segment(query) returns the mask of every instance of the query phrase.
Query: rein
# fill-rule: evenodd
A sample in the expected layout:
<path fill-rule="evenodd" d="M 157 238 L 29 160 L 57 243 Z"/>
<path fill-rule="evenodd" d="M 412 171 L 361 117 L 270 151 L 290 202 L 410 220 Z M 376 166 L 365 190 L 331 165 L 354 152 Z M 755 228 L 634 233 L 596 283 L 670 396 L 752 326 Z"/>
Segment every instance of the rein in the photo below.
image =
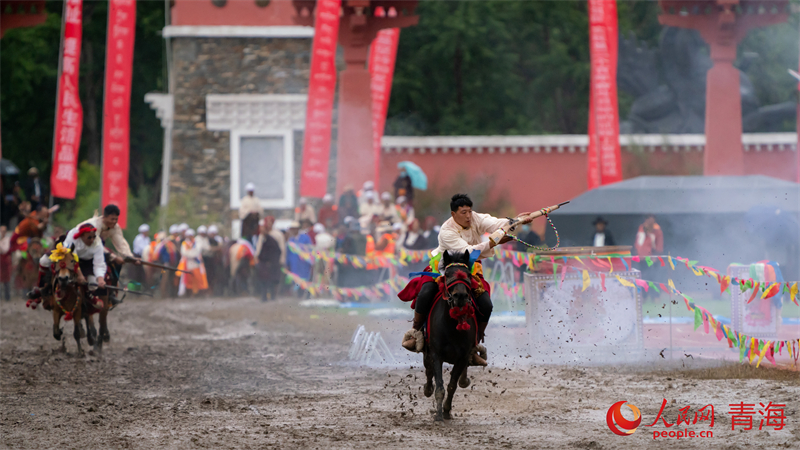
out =
<path fill-rule="evenodd" d="M 79 305 L 81 300 L 76 292 L 76 300 L 72 310 L 68 311 L 62 306 L 61 302 L 66 296 L 66 292 L 63 296 L 59 296 L 59 293 L 64 291 L 58 288 L 59 284 L 54 276 L 53 283 L 53 297 L 55 301 L 58 306 L 64 313 L 64 318 L 66 322 L 72 320 L 74 313 Z M 74 280 L 70 282 L 74 287 Z"/>
<path fill-rule="evenodd" d="M 471 328 L 466 319 L 473 318 L 477 325 L 477 320 L 475 315 L 474 300 L 470 274 L 468 265 L 463 263 L 452 263 L 445 267 L 444 272 L 446 273 L 447 269 L 452 266 L 459 266 L 467 268 L 467 274 L 465 278 L 457 278 L 449 282 L 444 281 L 444 291 L 442 295 L 450 307 L 449 314 L 451 318 L 459 321 L 456 329 L 460 331 L 465 331 Z M 469 297 L 469 301 L 465 306 L 459 307 L 453 305 L 451 296 L 449 294 L 449 289 L 458 284 L 463 284 L 467 289 Z M 460 272 L 460 274 L 465 272 Z"/>
<path fill-rule="evenodd" d="M 513 239 L 513 240 L 522 244 L 529 248 L 541 251 L 551 251 L 557 249 L 560 245 L 560 238 L 557 230 L 547 213 L 544 213 L 544 215 L 554 232 L 557 239 L 557 244 L 553 247 L 542 247 L 533 245 L 523 241 L 516 236 L 508 234 L 509 237 Z"/>

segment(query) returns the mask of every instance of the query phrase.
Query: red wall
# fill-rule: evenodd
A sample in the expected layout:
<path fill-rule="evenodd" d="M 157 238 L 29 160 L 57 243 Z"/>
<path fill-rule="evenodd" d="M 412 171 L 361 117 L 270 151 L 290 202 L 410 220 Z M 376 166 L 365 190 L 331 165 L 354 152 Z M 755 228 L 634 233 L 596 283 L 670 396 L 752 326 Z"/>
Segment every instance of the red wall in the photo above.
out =
<path fill-rule="evenodd" d="M 298 25 L 291 19 L 296 13 L 291 1 L 285 0 L 272 0 L 267 7 L 258 7 L 253 0 L 228 0 L 224 7 L 214 6 L 210 0 L 176 0 L 171 10 L 171 25 L 197 25 L 262 26 L 291 26 Z"/>
<path fill-rule="evenodd" d="M 582 153 L 534 153 L 478 154 L 474 152 L 470 154 L 455 154 L 451 152 L 447 154 L 392 153 L 382 154 L 380 186 L 381 190 L 391 190 L 391 186 L 397 175 L 397 162 L 411 160 L 424 170 L 429 180 L 429 187 L 446 184 L 449 179 L 462 172 L 470 177 L 492 177 L 494 181 L 493 195 L 504 195 L 518 212 L 534 210 L 562 202 L 578 195 L 586 190 L 586 155 Z M 535 224 L 544 227 L 544 222 Z"/>
<path fill-rule="evenodd" d="M 587 163 L 586 153 L 533 153 L 487 153 L 466 153 L 462 150 L 458 155 L 451 151 L 444 153 L 440 150 L 435 154 L 428 151 L 422 155 L 417 148 L 412 154 L 407 151 L 381 154 L 381 168 L 380 191 L 390 190 L 397 173 L 397 163 L 401 161 L 412 161 L 421 167 L 428 176 L 429 186 L 444 185 L 461 172 L 471 177 L 491 177 L 494 181 L 493 195 L 504 195 L 518 212 L 533 210 L 568 200 L 583 193 L 587 187 L 586 179 Z M 622 151 L 623 172 L 626 179 L 644 175 L 702 175 L 703 161 L 703 152 L 694 150 L 666 151 Z M 766 175 L 791 181 L 796 181 L 796 170 L 795 151 L 766 151 L 756 152 L 751 150 L 745 153 L 746 173 Z M 542 232 L 545 225 L 544 221 L 536 221 L 536 231 Z"/>

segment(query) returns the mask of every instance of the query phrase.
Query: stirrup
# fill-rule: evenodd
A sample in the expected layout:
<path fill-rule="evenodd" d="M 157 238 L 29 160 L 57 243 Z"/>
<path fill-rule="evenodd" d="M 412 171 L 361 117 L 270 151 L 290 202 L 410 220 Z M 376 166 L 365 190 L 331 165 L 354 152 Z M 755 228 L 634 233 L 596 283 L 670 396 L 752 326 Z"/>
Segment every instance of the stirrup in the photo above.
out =
<path fill-rule="evenodd" d="M 413 352 L 421 352 L 424 347 L 424 336 L 422 332 L 418 330 L 412 328 L 405 333 L 402 339 L 402 344 L 403 348 Z"/>
<path fill-rule="evenodd" d="M 482 344 L 478 344 L 473 350 L 473 352 L 470 358 L 469 366 L 486 366 L 488 365 L 487 361 L 488 357 L 486 348 Z"/>

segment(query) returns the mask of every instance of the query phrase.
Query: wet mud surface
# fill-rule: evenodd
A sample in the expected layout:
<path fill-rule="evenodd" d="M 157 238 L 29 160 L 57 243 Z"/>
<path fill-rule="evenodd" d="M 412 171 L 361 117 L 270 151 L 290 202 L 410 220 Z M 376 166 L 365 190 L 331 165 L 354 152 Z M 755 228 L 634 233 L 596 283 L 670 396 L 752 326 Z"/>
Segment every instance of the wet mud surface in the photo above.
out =
<path fill-rule="evenodd" d="M 624 448 L 800 448 L 800 376 L 763 368 L 757 373 L 727 367 L 687 371 L 666 367 L 573 367 L 536 364 L 531 358 L 519 358 L 525 364 L 493 365 L 484 369 L 471 368 L 472 387 L 457 390 L 452 420 L 437 425 L 429 412 L 433 402 L 422 394 L 424 376 L 420 356 L 409 365 L 361 367 L 347 362 L 348 344 L 358 323 L 381 332 L 394 350 L 408 323 L 299 307 L 292 299 L 264 304 L 252 298 L 234 299 L 128 300 L 109 316 L 111 338 L 102 355 L 77 356 L 70 321 L 65 327 L 67 353 L 52 336 L 52 320 L 49 312 L 26 310 L 22 301 L 0 304 L 0 448 L 124 448 L 147 449 L 182 448 L 247 449 L 289 448 L 404 449 L 523 448 L 583 449 Z M 785 428 L 758 430 L 759 415 L 755 414 L 753 431 L 731 431 L 729 403 L 785 403 Z M 618 436 L 609 431 L 605 417 L 610 405 L 624 399 L 642 410 L 642 424 L 632 436 Z M 715 427 L 703 423 L 666 427 L 662 422 L 650 428 L 664 398 L 668 402 L 662 417 L 674 424 L 680 409 L 691 404 L 691 415 L 706 403 L 715 405 Z M 653 438 L 653 430 L 713 430 L 714 438 Z"/>

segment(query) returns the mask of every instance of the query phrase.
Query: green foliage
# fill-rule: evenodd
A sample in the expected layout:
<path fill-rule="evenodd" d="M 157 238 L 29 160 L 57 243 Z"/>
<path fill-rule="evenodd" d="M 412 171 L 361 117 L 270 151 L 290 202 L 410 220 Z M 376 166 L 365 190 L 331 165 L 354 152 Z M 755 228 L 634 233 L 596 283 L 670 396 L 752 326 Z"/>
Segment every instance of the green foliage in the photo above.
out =
<path fill-rule="evenodd" d="M 85 161 L 80 163 L 78 170 L 78 183 L 75 200 L 64 202 L 59 211 L 54 216 L 54 223 L 67 231 L 82 222 L 101 212 L 100 207 L 100 191 L 101 173 L 99 167 Z M 138 226 L 143 223 L 149 223 L 152 229 L 156 229 L 156 215 L 152 213 L 151 206 L 153 193 L 151 188 L 144 186 L 139 189 L 137 195 L 129 191 L 128 200 L 128 206 L 127 227 L 123 233 L 130 242 L 136 234 Z"/>
<path fill-rule="evenodd" d="M 517 1 L 488 2 L 457 1 L 453 2 L 421 2 L 417 9 L 420 19 L 419 26 L 402 29 L 386 134 L 391 135 L 479 135 L 504 134 L 585 133 L 588 114 L 589 60 L 587 2 Z M 620 33 L 634 32 L 640 40 L 656 43 L 661 28 L 657 22 L 657 8 L 653 1 L 618 2 Z"/>
<path fill-rule="evenodd" d="M 49 180 L 52 154 L 59 47 L 60 42 L 62 2 L 47 2 L 48 18 L 44 25 L 10 30 L 0 41 L 0 78 L 3 82 L 0 92 L 0 118 L 2 122 L 3 157 L 15 162 L 24 173 L 31 166 L 39 167 L 43 180 Z M 162 129 L 156 115 L 143 100 L 145 93 L 164 89 L 164 41 L 160 34 L 164 24 L 164 2 L 137 2 L 137 22 L 135 36 L 133 76 L 132 82 L 129 186 L 135 198 L 149 202 L 141 211 L 155 210 L 158 198 L 156 187 L 161 175 Z M 102 111 L 106 32 L 107 28 L 107 2 L 85 2 L 81 66 L 80 91 L 84 112 L 84 125 L 80 155 L 82 161 L 87 160 L 91 141 L 99 145 L 102 122 Z M 60 215 L 77 216 L 87 211 L 70 210 L 85 205 L 99 205 L 97 198 L 83 198 L 79 188 L 78 201 L 63 203 Z M 142 197 L 142 186 L 149 186 L 146 196 Z M 93 119 L 89 113 L 93 106 L 96 113 Z M 99 177 L 91 183 L 99 185 Z M 92 212 L 95 206 L 85 206 Z M 89 173 L 83 169 L 80 173 Z"/>
<path fill-rule="evenodd" d="M 186 223 L 192 228 L 196 229 L 199 225 L 220 224 L 224 223 L 224 212 L 210 211 L 202 215 L 194 215 L 196 208 L 193 204 L 197 201 L 199 188 L 194 187 L 189 187 L 186 193 L 170 193 L 170 202 L 166 210 L 166 224 Z"/>
<path fill-rule="evenodd" d="M 738 58 L 737 65 L 741 67 L 744 59 L 750 60 L 743 68 L 754 86 L 756 94 L 762 106 L 796 100 L 797 96 L 798 82 L 787 73 L 787 69 L 798 70 L 798 37 L 797 32 L 799 20 L 797 15 L 790 15 L 789 20 L 784 23 L 752 30 L 738 47 Z M 796 130 L 796 122 L 790 120 L 782 126 L 783 131 L 790 132 Z"/>

